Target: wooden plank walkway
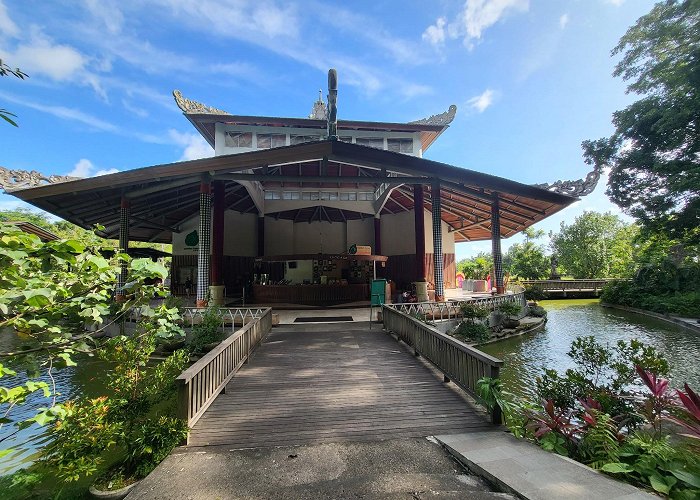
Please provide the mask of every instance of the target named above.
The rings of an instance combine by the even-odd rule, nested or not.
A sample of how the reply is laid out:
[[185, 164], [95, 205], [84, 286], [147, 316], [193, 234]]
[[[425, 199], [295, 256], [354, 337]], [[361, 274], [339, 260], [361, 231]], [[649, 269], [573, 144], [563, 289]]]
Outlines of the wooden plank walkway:
[[233, 449], [274, 446], [302, 445], [327, 442], [376, 440], [400, 437], [416, 437], [493, 429], [484, 413], [479, 411], [451, 384], [444, 384], [441, 378], [380, 329], [369, 330], [367, 323], [341, 323], [337, 324], [322, 324], [284, 325], [274, 329], [253, 356], [249, 364], [241, 369], [194, 427], [190, 436], [190, 447], [225, 446]]

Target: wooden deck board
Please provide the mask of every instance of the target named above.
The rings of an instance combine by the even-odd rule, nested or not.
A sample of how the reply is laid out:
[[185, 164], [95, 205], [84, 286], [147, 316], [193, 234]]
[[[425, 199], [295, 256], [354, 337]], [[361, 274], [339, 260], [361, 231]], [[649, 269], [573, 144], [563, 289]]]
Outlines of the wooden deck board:
[[226, 393], [219, 396], [191, 431], [189, 447], [226, 446], [230, 448], [242, 448], [313, 444], [327, 442], [415, 437], [491, 428], [487, 418], [479, 411], [456, 388], [445, 385], [435, 372], [413, 357], [385, 333], [376, 329], [371, 331], [363, 324], [345, 323], [310, 329], [305, 325], [286, 326], [273, 330], [248, 364], [226, 386]]

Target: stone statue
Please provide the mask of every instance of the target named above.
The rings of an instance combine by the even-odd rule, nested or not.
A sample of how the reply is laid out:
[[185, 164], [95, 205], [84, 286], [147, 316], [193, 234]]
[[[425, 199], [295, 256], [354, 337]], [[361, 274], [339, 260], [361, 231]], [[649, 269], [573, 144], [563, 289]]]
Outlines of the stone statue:
[[551, 269], [550, 279], [553, 280], [557, 280], [561, 278], [561, 275], [557, 272], [558, 262], [558, 257], [554, 254], [553, 253], [550, 259]]
[[331, 140], [338, 140], [337, 129], [337, 94], [338, 90], [337, 83], [337, 71], [334, 69], [330, 69], [328, 73], [328, 138]]

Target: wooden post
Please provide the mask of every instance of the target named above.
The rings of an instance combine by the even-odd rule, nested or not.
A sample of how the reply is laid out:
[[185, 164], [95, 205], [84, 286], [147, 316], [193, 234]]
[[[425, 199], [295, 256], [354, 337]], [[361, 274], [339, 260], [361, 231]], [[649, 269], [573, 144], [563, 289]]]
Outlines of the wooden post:
[[376, 214], [374, 218], [374, 255], [382, 255], [381, 234], [381, 222], [380, 215]]

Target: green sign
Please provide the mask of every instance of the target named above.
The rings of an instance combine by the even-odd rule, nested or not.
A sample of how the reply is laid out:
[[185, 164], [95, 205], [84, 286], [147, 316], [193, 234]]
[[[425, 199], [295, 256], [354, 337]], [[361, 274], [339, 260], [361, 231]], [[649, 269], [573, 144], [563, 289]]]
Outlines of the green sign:
[[199, 241], [198, 233], [197, 230], [193, 230], [191, 233], [187, 234], [185, 238], [185, 242], [186, 246], [190, 247], [194, 247], [198, 245]]

